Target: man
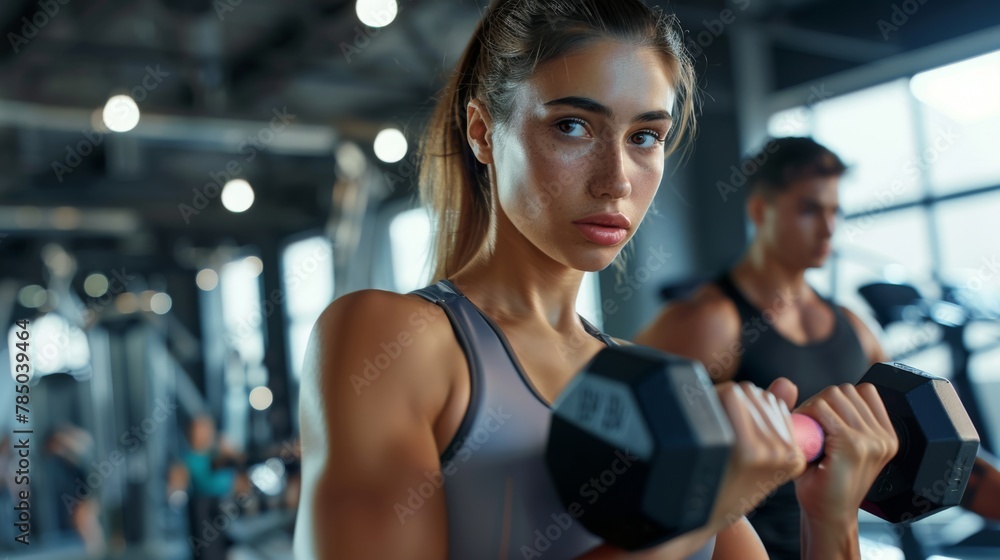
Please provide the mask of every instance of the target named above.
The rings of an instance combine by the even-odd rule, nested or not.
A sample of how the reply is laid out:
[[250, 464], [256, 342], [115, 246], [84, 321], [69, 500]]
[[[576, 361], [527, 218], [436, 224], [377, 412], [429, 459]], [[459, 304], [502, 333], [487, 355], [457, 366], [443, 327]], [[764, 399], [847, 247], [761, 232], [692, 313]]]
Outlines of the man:
[[[779, 377], [787, 377], [798, 386], [800, 403], [830, 385], [857, 382], [872, 363], [890, 360], [874, 334], [856, 314], [818, 295], [803, 278], [807, 269], [822, 266], [830, 252], [838, 210], [838, 184], [847, 166], [831, 151], [809, 138], [782, 138], [773, 140], [754, 158], [759, 168], [748, 180], [747, 212], [756, 229], [746, 253], [733, 268], [686, 299], [669, 305], [636, 337], [635, 342], [701, 361], [715, 383], [746, 380], [764, 388]], [[749, 517], [773, 559], [799, 558], [799, 508], [793, 484], [784, 485]], [[987, 494], [1000, 495], [1000, 474], [983, 459], [977, 460], [964, 505], [983, 515], [996, 517], [996, 500], [984, 499]]]

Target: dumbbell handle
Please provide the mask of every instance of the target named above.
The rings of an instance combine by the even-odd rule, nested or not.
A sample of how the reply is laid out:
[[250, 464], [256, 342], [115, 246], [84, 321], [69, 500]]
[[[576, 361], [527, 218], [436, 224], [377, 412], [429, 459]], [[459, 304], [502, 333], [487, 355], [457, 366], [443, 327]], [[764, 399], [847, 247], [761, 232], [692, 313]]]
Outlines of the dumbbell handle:
[[813, 418], [803, 414], [791, 413], [792, 425], [792, 435], [795, 442], [805, 455], [808, 464], [818, 460], [822, 457], [825, 441], [825, 432], [819, 423]]

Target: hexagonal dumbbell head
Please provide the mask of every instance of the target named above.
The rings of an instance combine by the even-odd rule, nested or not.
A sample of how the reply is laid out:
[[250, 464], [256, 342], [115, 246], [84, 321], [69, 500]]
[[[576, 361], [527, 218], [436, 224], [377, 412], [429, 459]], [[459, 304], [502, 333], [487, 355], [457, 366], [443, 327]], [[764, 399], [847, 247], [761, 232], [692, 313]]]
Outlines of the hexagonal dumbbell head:
[[567, 510], [592, 532], [612, 544], [630, 550], [648, 547], [703, 525], [709, 517], [733, 446], [733, 433], [708, 376], [700, 364], [642, 346], [604, 348], [568, 385], [554, 404], [546, 457], [550, 475]]
[[900, 439], [900, 450], [878, 476], [862, 505], [862, 509], [893, 523], [917, 520], [959, 503], [964, 493], [979, 446], [979, 436], [957, 394], [949, 381], [902, 364], [879, 363], [872, 366], [859, 383], [870, 382], [877, 388]]

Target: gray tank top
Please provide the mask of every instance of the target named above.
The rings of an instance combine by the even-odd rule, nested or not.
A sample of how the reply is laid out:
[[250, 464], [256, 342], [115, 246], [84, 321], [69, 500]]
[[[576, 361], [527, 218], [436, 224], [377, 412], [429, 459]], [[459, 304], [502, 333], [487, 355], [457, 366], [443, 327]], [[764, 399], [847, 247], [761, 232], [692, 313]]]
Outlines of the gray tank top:
[[[544, 453], [552, 410], [531, 384], [500, 328], [474, 305], [447, 279], [412, 292], [440, 306], [448, 317], [467, 360], [471, 377], [471, 393], [468, 408], [455, 436], [440, 457], [441, 471], [446, 497], [448, 524], [449, 558], [454, 560], [521, 559], [571, 560], [602, 544], [602, 540], [588, 532], [564, 507], [550, 481], [544, 461]], [[609, 345], [618, 344], [581, 317], [581, 321], [589, 334]], [[691, 559], [709, 560], [714, 549], [714, 538]]]

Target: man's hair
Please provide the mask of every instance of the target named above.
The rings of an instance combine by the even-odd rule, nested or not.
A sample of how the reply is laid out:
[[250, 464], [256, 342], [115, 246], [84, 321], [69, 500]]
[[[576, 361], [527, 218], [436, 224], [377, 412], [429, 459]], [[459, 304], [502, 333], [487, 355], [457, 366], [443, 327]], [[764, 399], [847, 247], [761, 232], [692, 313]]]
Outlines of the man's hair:
[[748, 187], [750, 195], [759, 194], [769, 198], [785, 191], [792, 184], [801, 180], [817, 178], [840, 177], [846, 172], [847, 166], [834, 152], [810, 138], [804, 137], [784, 137], [769, 140], [762, 149], [744, 162], [743, 169], [757, 169], [748, 175], [749, 182]]

